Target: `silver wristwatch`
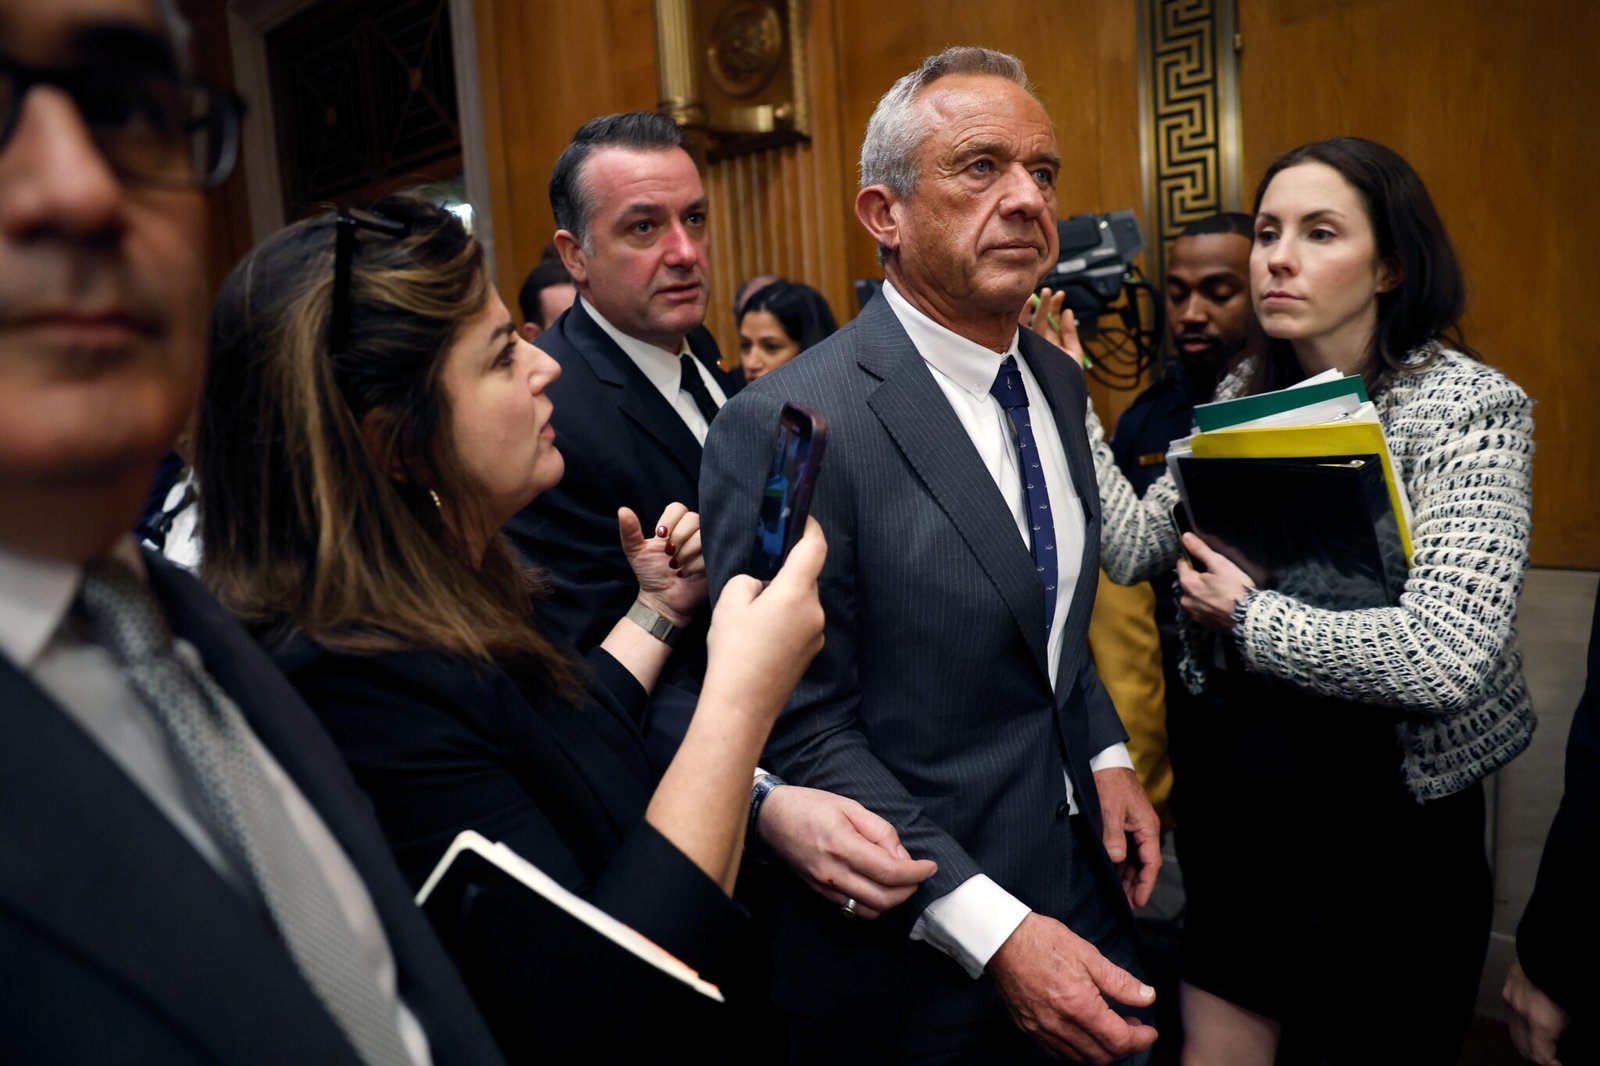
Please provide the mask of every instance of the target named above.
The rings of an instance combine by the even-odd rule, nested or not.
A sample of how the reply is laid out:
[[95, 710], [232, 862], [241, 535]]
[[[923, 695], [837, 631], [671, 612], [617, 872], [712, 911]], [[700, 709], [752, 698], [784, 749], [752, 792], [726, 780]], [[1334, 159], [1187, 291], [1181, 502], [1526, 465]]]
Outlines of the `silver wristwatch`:
[[625, 617], [642, 628], [654, 638], [663, 642], [670, 648], [675, 648], [682, 638], [684, 630], [660, 613], [636, 600], [629, 609]]

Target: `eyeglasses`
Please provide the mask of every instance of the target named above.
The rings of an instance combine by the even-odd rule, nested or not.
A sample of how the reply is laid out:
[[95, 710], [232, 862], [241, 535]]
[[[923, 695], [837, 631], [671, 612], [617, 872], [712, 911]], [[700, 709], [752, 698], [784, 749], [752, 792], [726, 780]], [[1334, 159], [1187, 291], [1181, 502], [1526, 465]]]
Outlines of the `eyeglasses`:
[[365, 229], [393, 238], [405, 237], [410, 231], [407, 223], [364, 211], [341, 208], [336, 215], [336, 239], [334, 284], [331, 298], [329, 336], [329, 351], [335, 354], [342, 352], [348, 340], [350, 310], [349, 291], [356, 230]]
[[203, 82], [157, 73], [134, 74], [91, 66], [59, 68], [32, 67], [0, 54], [0, 152], [4, 150], [18, 125], [26, 95], [37, 84], [59, 88], [73, 99], [99, 152], [123, 182], [133, 186], [208, 189], [223, 183], [236, 163], [244, 103], [235, 93]]

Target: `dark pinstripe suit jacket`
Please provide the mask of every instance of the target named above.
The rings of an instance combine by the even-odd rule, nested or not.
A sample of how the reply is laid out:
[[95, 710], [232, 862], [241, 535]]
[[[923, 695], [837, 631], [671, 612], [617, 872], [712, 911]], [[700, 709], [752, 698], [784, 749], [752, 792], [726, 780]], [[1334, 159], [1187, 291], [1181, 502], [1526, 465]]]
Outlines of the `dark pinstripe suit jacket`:
[[[786, 400], [812, 406], [829, 418], [831, 440], [812, 506], [830, 542], [822, 593], [827, 616], [826, 643], [777, 724], [764, 761], [788, 780], [849, 795], [893, 822], [912, 855], [936, 859], [940, 871], [906, 904], [877, 923], [843, 923], [831, 906], [793, 881], [775, 890], [773, 995], [781, 1007], [800, 1013], [827, 1014], [869, 1005], [951, 1021], [1004, 1011], [989, 979], [973, 982], [955, 964], [905, 937], [924, 907], [981, 871], [1040, 913], [1063, 917], [1073, 898], [1065, 857], [1074, 844], [1064, 810], [1063, 767], [1098, 835], [1099, 810], [1087, 758], [1126, 736], [1084, 649], [1098, 566], [1099, 501], [1084, 428], [1085, 385], [1075, 364], [1024, 329], [1020, 349], [1050, 402], [1086, 521], [1084, 553], [1063, 636], [1065, 649], [1054, 692], [1047, 671], [1043, 590], [1007, 505], [927, 367], [884, 300], [872, 300], [853, 323], [731, 400], [712, 426], [702, 465], [703, 538], [715, 596], [730, 575], [747, 569], [778, 410]], [[1126, 911], [1103, 848], [1093, 857], [1107, 916]]]
[[[359, 1059], [259, 911], [215, 871], [143, 792], [53, 699], [0, 654], [0, 991], [0, 1059], [5, 1062], [262, 1066], [296, 1063], [359, 1066]], [[503, 1061], [454, 968], [411, 898], [364, 797], [328, 737], [284, 677], [248, 635], [188, 574], [146, 552], [151, 584], [174, 632], [196, 646], [209, 673], [237, 703], [253, 731], [320, 815], [364, 881], [396, 961], [400, 994], [428, 1033], [435, 1065], [486, 1066]]]

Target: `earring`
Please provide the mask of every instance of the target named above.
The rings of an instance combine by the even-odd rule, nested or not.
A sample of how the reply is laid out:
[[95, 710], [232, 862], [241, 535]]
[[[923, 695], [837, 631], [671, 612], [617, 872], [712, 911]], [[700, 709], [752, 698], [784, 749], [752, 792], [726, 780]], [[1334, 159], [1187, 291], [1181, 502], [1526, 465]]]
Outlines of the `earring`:
[[437, 511], [442, 514], [442, 502], [440, 497], [434, 489], [430, 488], [427, 491]]

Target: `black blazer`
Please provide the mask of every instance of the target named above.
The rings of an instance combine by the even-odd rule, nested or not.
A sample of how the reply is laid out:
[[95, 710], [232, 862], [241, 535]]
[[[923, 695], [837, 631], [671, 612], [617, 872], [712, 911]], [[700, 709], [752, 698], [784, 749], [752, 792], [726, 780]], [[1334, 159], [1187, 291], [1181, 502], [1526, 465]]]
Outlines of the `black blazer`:
[[[615, 660], [598, 649], [589, 657], [597, 682], [588, 705], [576, 708], [525, 693], [505, 672], [436, 653], [342, 654], [299, 637], [282, 646], [276, 658], [324, 724], [370, 798], [407, 880], [418, 888], [458, 833], [469, 827], [509, 847], [567, 887], [655, 941], [714, 981], [727, 980], [726, 958], [743, 921], [743, 909], [643, 819], [656, 779], [640, 738], [645, 692]], [[509, 1059], [542, 1062], [569, 1054], [602, 1056], [630, 1051], [647, 1033], [617, 1023], [629, 1016], [608, 975], [584, 958], [551, 958], [516, 931], [527, 922], [527, 895], [520, 887], [496, 886], [462, 899], [451, 922], [439, 930]], [[714, 1011], [676, 1020], [671, 1031], [652, 1029], [639, 1049], [668, 1054], [704, 1046], [727, 1019]]]
[[[1096, 584], [1100, 530], [1099, 500], [1084, 427], [1085, 385], [1073, 362], [1024, 329], [1021, 350], [1050, 402], [1085, 518], [1085, 539], [1054, 693], [1047, 672], [1043, 590], [1010, 511], [931, 373], [886, 301], [879, 299], [832, 337], [753, 384], [721, 412], [708, 438], [702, 478], [703, 534], [713, 593], [748, 565], [777, 409], [787, 399], [814, 407], [828, 418], [831, 439], [812, 505], [830, 543], [820, 587], [827, 618], [825, 642], [776, 725], [763, 762], [791, 781], [848, 795], [892, 821], [911, 854], [937, 860], [940, 870], [906, 903], [875, 923], [841, 923], [835, 909], [791, 880], [775, 912], [775, 1000], [797, 1014], [826, 1014], [870, 1004], [897, 1015], [960, 1022], [1004, 1012], [990, 980], [971, 981], [956, 964], [906, 936], [924, 907], [981, 871], [1040, 913], [1064, 918], [1072, 904], [1063, 858], [1075, 844], [1064, 804], [1064, 768], [1098, 838], [1100, 814], [1088, 758], [1126, 736], [1087, 655], [1085, 636]], [[1098, 846], [1090, 860], [1100, 874], [1105, 920], [1127, 913], [1109, 861]]]
[[[26, 1063], [165, 1064], [360, 1064], [356, 1055], [257, 910], [219, 876], [147, 797], [50, 697], [0, 655], [0, 990], [0, 1058]], [[436, 1063], [468, 1066], [502, 1061], [452, 965], [416, 909], [362, 797], [336, 752], [292, 688], [248, 636], [188, 575], [147, 553], [151, 583], [175, 633], [197, 647], [209, 672], [240, 706], [251, 727], [327, 823], [369, 889], [398, 966], [400, 995], [423, 1024]]]
[[1545, 843], [1534, 890], [1517, 931], [1517, 955], [1530, 980], [1571, 1015], [1571, 1025], [1560, 1044], [1561, 1061], [1570, 1063], [1600, 1061], [1600, 980], [1594, 972], [1600, 953], [1600, 914], [1594, 906], [1593, 871], [1600, 866], [1600, 688], [1600, 601], [1597, 597], [1587, 657], [1587, 683], [1573, 716], [1566, 755], [1564, 796]]
[[[698, 511], [701, 446], [676, 411], [579, 303], [574, 304], [536, 342], [562, 366], [562, 376], [546, 391], [556, 405], [552, 421], [566, 468], [561, 484], [539, 496], [507, 525], [506, 532], [525, 558], [546, 570], [552, 594], [536, 608], [536, 620], [547, 636], [585, 652], [597, 644], [632, 604], [638, 585], [617, 540], [616, 511], [620, 505], [633, 508], [647, 532], [668, 504], [678, 501]], [[728, 397], [742, 385], [742, 377], [720, 370], [715, 340], [702, 327], [689, 335], [690, 348], [711, 370]], [[682, 647], [674, 660], [694, 663], [697, 650]]]

